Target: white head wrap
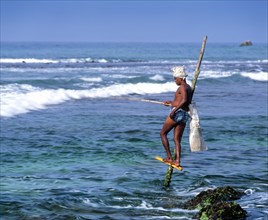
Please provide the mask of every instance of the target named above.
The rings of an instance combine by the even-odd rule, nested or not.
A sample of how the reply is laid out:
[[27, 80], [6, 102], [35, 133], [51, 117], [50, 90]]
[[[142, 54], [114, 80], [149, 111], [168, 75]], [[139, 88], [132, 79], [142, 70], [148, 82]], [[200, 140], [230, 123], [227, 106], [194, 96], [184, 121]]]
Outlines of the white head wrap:
[[171, 70], [173, 71], [173, 76], [177, 78], [184, 78], [188, 76], [185, 72], [185, 70], [184, 66], [175, 66], [177, 67], [173, 67]]

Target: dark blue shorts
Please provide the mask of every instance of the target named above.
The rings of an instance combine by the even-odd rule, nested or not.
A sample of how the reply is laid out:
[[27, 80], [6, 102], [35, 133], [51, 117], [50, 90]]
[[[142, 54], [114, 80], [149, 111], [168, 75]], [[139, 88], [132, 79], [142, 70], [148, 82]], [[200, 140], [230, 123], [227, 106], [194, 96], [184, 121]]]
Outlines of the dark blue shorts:
[[185, 123], [187, 122], [189, 117], [187, 112], [182, 109], [178, 109], [175, 113], [173, 117], [172, 116], [172, 120], [173, 120], [178, 123]]

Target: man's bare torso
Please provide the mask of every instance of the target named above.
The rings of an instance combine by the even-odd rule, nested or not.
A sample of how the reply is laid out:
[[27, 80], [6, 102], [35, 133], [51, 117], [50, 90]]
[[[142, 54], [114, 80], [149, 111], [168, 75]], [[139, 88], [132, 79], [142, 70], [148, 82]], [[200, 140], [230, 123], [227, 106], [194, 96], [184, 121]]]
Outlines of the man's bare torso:
[[192, 97], [192, 91], [191, 87], [187, 84], [185, 82], [185, 85], [181, 85], [177, 90], [175, 94], [174, 101], [173, 99], [172, 105], [173, 107], [177, 107], [182, 101], [184, 97], [182, 95], [182, 94], [181, 90], [184, 89], [186, 90], [186, 97], [185, 97], [187, 100], [181, 107], [183, 110], [188, 111], [189, 109], [189, 104], [191, 103]]

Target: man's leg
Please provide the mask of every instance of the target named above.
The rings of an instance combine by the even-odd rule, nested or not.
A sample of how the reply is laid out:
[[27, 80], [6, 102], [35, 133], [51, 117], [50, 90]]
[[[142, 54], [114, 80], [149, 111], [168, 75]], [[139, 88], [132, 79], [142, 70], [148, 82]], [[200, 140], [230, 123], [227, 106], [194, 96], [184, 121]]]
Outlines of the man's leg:
[[167, 154], [167, 158], [165, 159], [164, 160], [164, 161], [172, 163], [170, 162], [174, 161], [172, 159], [172, 157], [169, 146], [169, 142], [167, 136], [167, 135], [170, 131], [176, 124], [176, 122], [174, 121], [168, 116], [164, 124], [160, 133], [162, 143], [165, 149]]
[[177, 125], [174, 129], [174, 141], [176, 149], [176, 156], [175, 165], [178, 166], [180, 165], [181, 148], [181, 142], [182, 136], [186, 125], [185, 123], [181, 123]]

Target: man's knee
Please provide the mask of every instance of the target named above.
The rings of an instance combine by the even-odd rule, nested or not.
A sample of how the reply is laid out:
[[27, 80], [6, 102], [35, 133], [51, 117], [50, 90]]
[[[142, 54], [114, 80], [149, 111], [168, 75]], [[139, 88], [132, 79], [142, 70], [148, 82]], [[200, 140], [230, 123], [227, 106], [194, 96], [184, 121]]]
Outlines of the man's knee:
[[178, 138], [174, 138], [174, 141], [175, 145], [179, 145], [180, 144], [180, 140]]
[[160, 137], [163, 137], [167, 135], [167, 133], [165, 131], [161, 130], [160, 133]]

